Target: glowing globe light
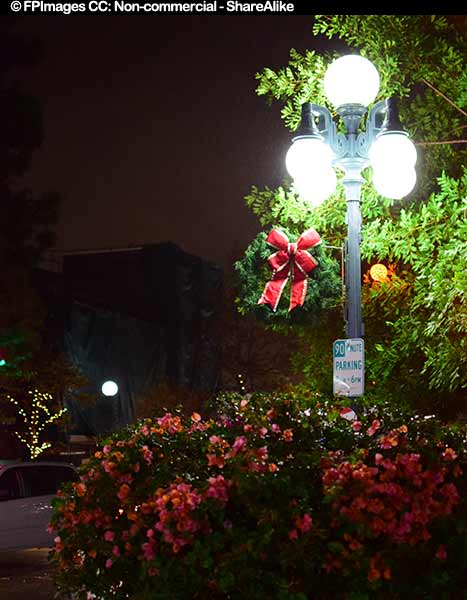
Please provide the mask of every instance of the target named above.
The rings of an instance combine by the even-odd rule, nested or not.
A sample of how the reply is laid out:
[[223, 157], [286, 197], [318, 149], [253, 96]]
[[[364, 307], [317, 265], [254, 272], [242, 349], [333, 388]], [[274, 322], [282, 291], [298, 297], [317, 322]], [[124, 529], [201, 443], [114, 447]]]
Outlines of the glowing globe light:
[[320, 139], [311, 137], [303, 137], [295, 140], [289, 149], [286, 156], [286, 168], [290, 175], [295, 179], [303, 179], [307, 177], [311, 171], [317, 171], [331, 166], [333, 155], [329, 146]]
[[319, 205], [335, 191], [337, 179], [334, 169], [329, 167], [316, 173], [310, 172], [304, 177], [298, 178], [294, 178], [294, 187], [298, 194], [312, 206], [314, 207]]
[[333, 105], [337, 108], [346, 104], [355, 104], [367, 106], [373, 102], [377, 95], [379, 90], [380, 81], [378, 72], [372, 63], [367, 59], [359, 55], [347, 55], [339, 58], [330, 64], [324, 76], [324, 90], [327, 97]]
[[115, 396], [118, 392], [118, 386], [114, 381], [108, 380], [102, 384], [101, 390], [104, 396]]
[[392, 168], [397, 165], [401, 165], [404, 167], [414, 167], [417, 159], [417, 152], [414, 144], [405, 132], [397, 131], [392, 132], [387, 132], [378, 136], [370, 149], [369, 155], [372, 166], [376, 169], [382, 169], [388, 166]]
[[377, 192], [381, 195], [388, 198], [396, 200], [403, 198], [413, 190], [416, 182], [416, 173], [414, 167], [406, 168], [399, 168], [395, 169], [385, 168], [378, 169], [374, 167], [373, 174], [373, 184]]
[[377, 282], [381, 282], [387, 280], [388, 276], [388, 271], [387, 267], [383, 264], [378, 263], [371, 266], [370, 271], [370, 275], [373, 280]]

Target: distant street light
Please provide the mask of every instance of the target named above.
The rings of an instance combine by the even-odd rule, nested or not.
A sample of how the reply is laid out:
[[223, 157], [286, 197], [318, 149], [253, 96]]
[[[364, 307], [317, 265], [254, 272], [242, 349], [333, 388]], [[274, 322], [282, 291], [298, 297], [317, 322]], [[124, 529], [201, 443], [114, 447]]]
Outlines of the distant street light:
[[117, 384], [113, 381], [109, 380], [102, 384], [101, 390], [104, 396], [115, 396], [118, 392], [119, 389]]
[[345, 126], [345, 133], [338, 132], [329, 109], [308, 102], [302, 105], [302, 119], [286, 157], [286, 168], [293, 178], [296, 191], [313, 205], [317, 205], [332, 194], [336, 185], [336, 175], [333, 167], [337, 167], [345, 173], [342, 180], [346, 194], [348, 235], [346, 243], [346, 338], [361, 338], [364, 332], [361, 317], [361, 262], [360, 253], [361, 231], [361, 213], [360, 209], [361, 189], [363, 183], [362, 170], [371, 165], [373, 169], [373, 185], [379, 194], [394, 199], [400, 199], [412, 190], [416, 182], [415, 163], [417, 157], [415, 147], [400, 124], [395, 98], [377, 102], [369, 112], [366, 121], [365, 131], [358, 132], [362, 119], [379, 92], [379, 75], [373, 64], [365, 58], [357, 55], [348, 55], [335, 60], [329, 67], [324, 78], [324, 89], [328, 98], [335, 107]]

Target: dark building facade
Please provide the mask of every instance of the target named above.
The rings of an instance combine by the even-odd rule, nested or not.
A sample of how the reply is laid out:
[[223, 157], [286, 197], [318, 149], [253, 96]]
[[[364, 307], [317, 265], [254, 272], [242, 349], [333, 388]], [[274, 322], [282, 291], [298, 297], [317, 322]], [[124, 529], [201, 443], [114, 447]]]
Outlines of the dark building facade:
[[[219, 267], [187, 253], [171, 242], [134, 248], [70, 253], [63, 255], [62, 275], [42, 275], [40, 285], [56, 330], [60, 330], [64, 351], [88, 379], [89, 384], [83, 391], [97, 397], [97, 402], [84, 408], [70, 396], [65, 399], [72, 413], [75, 432], [93, 435], [114, 430], [133, 421], [139, 399], [162, 379], [195, 390], [214, 390], [217, 380], [216, 345], [214, 325], [222, 288], [222, 271]], [[101, 394], [102, 383], [108, 380], [117, 382], [119, 389], [117, 396], [106, 397]]]

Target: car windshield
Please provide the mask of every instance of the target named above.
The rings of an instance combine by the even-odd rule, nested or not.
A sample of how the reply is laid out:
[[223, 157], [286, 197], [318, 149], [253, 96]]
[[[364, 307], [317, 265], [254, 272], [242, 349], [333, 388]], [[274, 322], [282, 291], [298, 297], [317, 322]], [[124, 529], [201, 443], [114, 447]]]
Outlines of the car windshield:
[[77, 474], [72, 468], [65, 466], [54, 466], [38, 465], [33, 467], [29, 466], [22, 469], [22, 473], [26, 495], [29, 496], [55, 495], [62, 483], [77, 479]]

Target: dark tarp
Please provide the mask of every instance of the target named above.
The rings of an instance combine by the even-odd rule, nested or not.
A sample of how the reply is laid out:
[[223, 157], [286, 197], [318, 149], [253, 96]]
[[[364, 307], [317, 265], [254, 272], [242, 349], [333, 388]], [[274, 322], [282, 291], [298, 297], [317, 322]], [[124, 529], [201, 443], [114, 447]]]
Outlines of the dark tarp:
[[[144, 322], [133, 318], [115, 314], [74, 303], [72, 307], [68, 329], [65, 333], [65, 349], [72, 361], [88, 379], [90, 383], [80, 391], [98, 396], [98, 401], [90, 406], [83, 406], [67, 397], [67, 403], [72, 412], [73, 422], [77, 431], [88, 434], [102, 433], [120, 428], [133, 420], [135, 409], [135, 400], [138, 395], [146, 392], [162, 377], [166, 370], [165, 333], [158, 324]], [[119, 387], [118, 393], [112, 397], [102, 396], [101, 387], [106, 380], [115, 381]]]
[[[73, 362], [89, 379], [90, 384], [81, 391], [97, 395], [98, 401], [90, 407], [81, 406], [71, 398], [67, 398], [77, 433], [96, 434], [112, 431], [134, 420], [137, 397], [146, 393], [163, 378], [195, 390], [213, 390], [217, 382], [216, 342], [213, 332], [222, 283], [221, 269], [187, 253], [171, 243], [144, 247], [140, 250], [119, 253], [79, 254], [65, 257], [64, 270], [69, 296], [73, 299], [64, 332], [65, 350]], [[103, 397], [100, 386], [107, 380], [115, 380], [119, 386], [119, 393], [113, 397]]]

